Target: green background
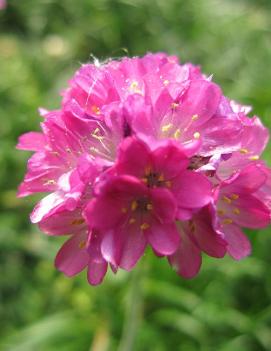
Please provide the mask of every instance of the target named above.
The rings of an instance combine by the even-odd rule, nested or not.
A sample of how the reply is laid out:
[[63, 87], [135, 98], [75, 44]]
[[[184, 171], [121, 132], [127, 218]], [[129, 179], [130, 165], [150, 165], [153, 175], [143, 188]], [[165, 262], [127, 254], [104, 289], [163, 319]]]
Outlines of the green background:
[[[188, 281], [179, 278], [168, 266], [166, 261], [155, 258], [149, 253], [145, 256], [140, 268], [133, 273], [120, 272], [115, 276], [109, 274], [102, 285], [94, 288], [87, 284], [84, 272], [72, 280], [54, 270], [53, 259], [64, 238], [48, 238], [29, 222], [28, 215], [38, 197], [16, 200], [16, 188], [23, 176], [27, 159], [31, 154], [15, 151], [16, 140], [21, 133], [39, 129], [38, 107], [57, 108], [60, 103], [59, 93], [80, 64], [92, 60], [92, 54], [102, 60], [125, 55], [142, 55], [147, 51], [165, 51], [179, 56], [182, 62], [189, 61], [201, 65], [204, 72], [214, 75], [214, 81], [220, 84], [225, 94], [235, 99], [254, 106], [254, 113], [262, 117], [265, 124], [271, 128], [271, 0], [185, 0], [8, 0], [8, 8], [0, 12], [0, 261], [0, 351], [107, 351], [116, 350], [129, 351], [122, 337], [124, 327], [137, 334], [133, 350], [220, 351], [254, 351], [271, 350], [271, 229], [248, 233], [253, 244], [253, 255], [239, 263], [228, 258], [217, 260], [205, 257], [202, 270], [196, 279]], [[267, 151], [264, 159], [271, 161]]]

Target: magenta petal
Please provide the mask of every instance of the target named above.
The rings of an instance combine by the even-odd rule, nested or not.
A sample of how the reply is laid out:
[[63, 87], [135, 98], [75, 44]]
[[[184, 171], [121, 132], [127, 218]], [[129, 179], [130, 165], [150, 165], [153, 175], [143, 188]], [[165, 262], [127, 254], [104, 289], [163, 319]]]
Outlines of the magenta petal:
[[121, 228], [116, 228], [115, 230], [111, 230], [105, 233], [104, 238], [101, 245], [101, 251], [104, 259], [115, 266], [118, 266], [126, 270], [131, 270], [143, 254], [146, 246], [146, 238], [138, 225], [134, 223]]
[[91, 285], [98, 285], [102, 282], [107, 271], [108, 264], [107, 263], [105, 260], [97, 261], [93, 260], [89, 263], [88, 267], [88, 271], [87, 275], [88, 281]]
[[222, 235], [216, 232], [213, 227], [211, 214], [208, 207], [206, 207], [197, 213], [193, 217], [194, 231], [189, 233], [194, 240], [199, 248], [210, 256], [220, 258], [225, 256], [227, 243], [223, 238]]
[[[229, 217], [237, 224], [242, 227], [255, 228], [263, 228], [269, 225], [271, 220], [270, 211], [263, 202], [258, 199], [252, 195], [248, 194], [242, 194], [242, 196], [234, 202], [234, 207], [232, 208], [232, 212]], [[238, 213], [235, 211], [238, 210]]]
[[179, 174], [183, 170], [184, 170], [188, 167], [189, 161], [185, 154], [184, 150], [183, 150], [172, 143], [168, 143], [166, 146], [156, 149], [153, 153], [154, 167], [155, 171], [163, 175], [166, 180], [170, 180]]
[[143, 142], [131, 137], [124, 139], [119, 148], [119, 157], [118, 162], [116, 166], [117, 172], [120, 174], [125, 174], [132, 175], [138, 177], [143, 177], [145, 173], [146, 168], [150, 165], [151, 161], [150, 152], [147, 146]]
[[178, 249], [174, 254], [169, 257], [169, 261], [172, 267], [176, 270], [178, 274], [185, 278], [189, 279], [194, 277], [199, 272], [201, 265], [202, 260], [201, 257], [201, 253], [199, 249], [195, 245], [186, 235], [182, 233], [181, 242]]
[[72, 238], [65, 242], [57, 254], [55, 261], [55, 265], [58, 270], [62, 272], [67, 276], [71, 276], [75, 275], [84, 269], [88, 265], [89, 256], [85, 248], [86, 240], [86, 234], [74, 234]]
[[183, 208], [198, 208], [202, 207], [206, 205], [210, 202], [212, 198], [211, 191], [211, 185], [207, 178], [201, 174], [187, 170], [180, 173], [179, 176], [174, 179], [172, 186], [172, 191], [175, 195], [179, 206]]
[[38, 151], [43, 151], [45, 146], [45, 139], [44, 134], [37, 132], [30, 132], [25, 134], [24, 134], [19, 137], [19, 142], [17, 145], [17, 149], [23, 150]]
[[221, 96], [221, 92], [219, 87], [215, 84], [211, 82], [204, 80], [192, 80], [188, 89], [188, 90], [184, 96], [184, 99], [181, 103], [179, 112], [182, 116], [186, 118], [190, 118], [194, 115], [198, 115], [200, 117], [193, 123], [193, 127], [196, 127], [204, 123], [213, 116], [217, 109], [220, 101]]
[[162, 224], [158, 222], [154, 221], [150, 224], [150, 228], [145, 231], [146, 236], [149, 243], [152, 247], [158, 254], [167, 256], [173, 254], [177, 250], [180, 240], [180, 236], [176, 226], [174, 223], [170, 224]]
[[165, 223], [171, 222], [175, 219], [176, 215], [177, 208], [175, 199], [171, 192], [166, 189], [160, 188], [156, 188], [151, 191], [151, 197], [153, 206], [153, 210], [154, 214], [159, 220], [160, 222]]
[[114, 177], [105, 182], [104, 186], [101, 189], [101, 193], [98, 197], [91, 200], [87, 206], [84, 212], [88, 222], [91, 226], [100, 229], [108, 229], [113, 228], [121, 222], [127, 217], [128, 206], [130, 206], [131, 201], [135, 199], [135, 197], [143, 197], [147, 195], [147, 189], [138, 179], [131, 176], [117, 176], [119, 177]]
[[251, 254], [251, 245], [248, 239], [238, 226], [234, 225], [225, 225], [222, 230], [225, 236], [225, 238], [228, 244], [227, 250], [228, 252], [234, 259], [239, 260]]

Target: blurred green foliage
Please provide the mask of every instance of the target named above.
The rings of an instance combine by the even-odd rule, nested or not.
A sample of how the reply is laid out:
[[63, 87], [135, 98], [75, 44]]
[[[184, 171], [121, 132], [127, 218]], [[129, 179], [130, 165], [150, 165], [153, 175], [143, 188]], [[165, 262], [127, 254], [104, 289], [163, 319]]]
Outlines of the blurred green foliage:
[[[47, 237], [38, 232], [37, 228], [29, 223], [28, 215], [37, 197], [29, 199], [16, 199], [16, 187], [22, 179], [28, 154], [15, 151], [16, 140], [21, 133], [39, 128], [38, 107], [57, 108], [60, 102], [59, 92], [82, 62], [90, 61], [93, 55], [101, 59], [126, 55], [140, 55], [148, 51], [166, 51], [180, 56], [181, 60], [201, 64], [204, 71], [214, 75], [214, 80], [222, 86], [226, 95], [254, 106], [254, 112], [262, 117], [265, 124], [271, 127], [271, 0], [76, 0], [8, 0], [8, 8], [0, 12], [0, 247], [1, 254], [0, 293], [0, 351], [111, 351], [118, 349], [123, 328], [133, 321], [125, 321], [132, 305], [138, 318], [134, 351], [158, 351], [172, 350], [181, 351], [271, 351], [271, 240], [270, 229], [249, 233], [253, 243], [253, 255], [242, 262], [233, 262], [229, 257], [219, 261], [205, 257], [202, 271], [195, 280], [185, 281], [177, 276], [168, 266], [166, 261], [146, 255], [136, 284], [141, 285], [140, 296], [136, 298], [129, 286], [134, 274], [120, 272], [115, 276], [109, 275], [102, 286], [94, 288], [87, 284], [84, 273], [73, 279], [68, 279], [54, 269], [53, 259], [63, 239]], [[270, 145], [264, 157], [271, 161]]]

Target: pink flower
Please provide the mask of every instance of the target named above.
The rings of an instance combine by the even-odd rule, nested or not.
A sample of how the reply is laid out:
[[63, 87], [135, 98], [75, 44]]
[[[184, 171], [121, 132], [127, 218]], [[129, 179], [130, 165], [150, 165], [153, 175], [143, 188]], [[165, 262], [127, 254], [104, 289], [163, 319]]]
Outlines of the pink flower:
[[71, 235], [56, 256], [56, 267], [68, 276], [72, 276], [87, 268], [89, 284], [97, 285], [102, 281], [109, 265], [115, 273], [119, 268], [131, 270], [143, 254], [149, 244], [157, 256], [166, 256], [171, 266], [183, 277], [190, 278], [196, 275], [200, 269], [202, 253], [221, 259], [226, 253], [238, 260], [251, 252], [250, 243], [242, 231], [242, 227], [261, 228], [271, 223], [271, 170], [259, 159], [269, 139], [268, 131], [257, 117], [250, 118], [248, 114], [251, 109], [225, 97], [219, 86], [201, 72], [200, 68], [189, 63], [181, 65], [176, 57], [159, 53], [136, 57], [109, 61], [102, 64], [95, 60], [93, 64], [83, 65], [70, 81], [67, 89], [62, 92], [63, 99], [60, 109], [53, 111], [39, 109], [42, 119], [41, 132], [28, 132], [19, 138], [18, 149], [34, 151], [34, 155], [28, 161], [27, 172], [18, 192], [18, 196], [27, 196], [34, 193], [49, 193], [35, 207], [31, 215], [32, 222], [37, 223], [42, 231], [49, 235]]
[[[146, 144], [134, 138], [126, 138], [119, 148], [119, 157], [116, 163], [115, 170], [117, 174], [126, 174], [134, 176], [138, 178], [150, 189], [154, 191], [159, 188], [164, 188], [171, 192], [175, 198], [177, 205], [177, 209], [176, 218], [181, 219], [187, 219], [191, 217], [194, 209], [201, 208], [210, 202], [212, 198], [211, 193], [211, 184], [204, 175], [188, 170], [189, 160], [187, 156], [186, 144], [182, 147], [170, 140], [164, 145], [152, 151], [148, 148]], [[192, 153], [190, 147], [188, 153]]]
[[192, 278], [197, 274], [201, 266], [202, 261], [201, 252], [204, 252], [211, 257], [222, 258], [226, 253], [227, 242], [224, 237], [224, 235], [215, 230], [215, 219], [214, 208], [211, 206], [207, 206], [193, 216], [193, 218], [188, 221], [182, 222], [178, 222], [179, 231], [181, 236], [181, 241], [179, 247], [175, 253], [169, 256], [169, 262], [176, 271], [179, 274], [185, 278]]
[[216, 205], [219, 218], [220, 230], [224, 235], [225, 239], [228, 243], [228, 252], [234, 259], [239, 259], [250, 254], [251, 248], [248, 240], [239, 227], [256, 228], [262, 228], [266, 226], [270, 223], [270, 210], [264, 203], [264, 201], [259, 200], [256, 195], [257, 191], [266, 183], [267, 178], [260, 165], [251, 164], [246, 167], [240, 172], [234, 175], [226, 181], [222, 182], [217, 190], [216, 199]]
[[5, 9], [7, 5], [6, 0], [0, 0], [0, 10]]
[[100, 194], [88, 204], [85, 211], [85, 215], [90, 226], [103, 232], [103, 239], [101, 245], [102, 254], [104, 258], [115, 266], [129, 270], [133, 267], [144, 252], [147, 242], [151, 245], [155, 252], [161, 255], [168, 255], [173, 253], [177, 248], [180, 240], [174, 219], [177, 211], [177, 206], [173, 195], [169, 190], [161, 188], [151, 189], [144, 185], [141, 181], [134, 177], [127, 175], [110, 177], [100, 190]]

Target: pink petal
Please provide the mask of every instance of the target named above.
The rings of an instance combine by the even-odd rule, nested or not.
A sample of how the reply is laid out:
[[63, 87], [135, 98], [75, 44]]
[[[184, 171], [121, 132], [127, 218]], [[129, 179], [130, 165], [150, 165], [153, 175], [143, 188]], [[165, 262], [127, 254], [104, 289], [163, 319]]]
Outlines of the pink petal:
[[222, 227], [222, 231], [228, 244], [227, 250], [228, 252], [234, 259], [239, 260], [251, 254], [251, 245], [248, 239], [238, 226], [234, 225], [226, 225]]
[[86, 230], [87, 226], [86, 223], [82, 217], [82, 212], [78, 209], [73, 211], [69, 211], [65, 210], [57, 212], [42, 219], [39, 223], [39, 227], [41, 231], [49, 235], [59, 235], [76, 234]]
[[145, 197], [147, 194], [147, 189], [138, 179], [131, 176], [119, 176], [110, 178], [105, 183], [101, 190], [101, 195], [91, 200], [85, 210], [85, 215], [91, 226], [100, 229], [108, 229], [113, 228], [124, 220], [127, 216], [126, 212], [132, 200], [136, 198]]
[[45, 146], [45, 138], [43, 134], [38, 132], [30, 132], [25, 134], [24, 134], [19, 137], [19, 142], [17, 145], [17, 149], [23, 150], [38, 151], [43, 151]]
[[192, 80], [188, 89], [184, 96], [180, 106], [179, 113], [185, 118], [191, 118], [194, 114], [199, 116], [198, 120], [194, 121], [193, 126], [195, 128], [204, 123], [213, 116], [217, 109], [220, 101], [221, 96], [221, 92], [219, 87], [215, 84], [211, 82], [204, 80]]
[[177, 208], [175, 199], [171, 192], [166, 189], [160, 188], [156, 188], [152, 190], [151, 191], [151, 199], [153, 207], [153, 212], [155, 217], [159, 219], [160, 222], [165, 223], [169, 223], [173, 221], [175, 219]]
[[58, 270], [63, 272], [66, 276], [71, 276], [75, 275], [81, 271], [87, 266], [89, 258], [87, 251], [84, 246], [86, 239], [86, 234], [74, 234], [72, 238], [65, 242], [58, 253], [55, 260], [55, 265]]
[[226, 253], [226, 247], [227, 243], [226, 242], [221, 235], [216, 232], [213, 227], [211, 214], [209, 208], [205, 207], [200, 211], [193, 216], [194, 230], [190, 231], [190, 235], [195, 241], [195, 242], [199, 248], [210, 256], [219, 258], [223, 257]]
[[169, 257], [169, 261], [171, 265], [177, 272], [180, 275], [187, 279], [192, 278], [199, 272], [201, 265], [202, 260], [200, 251], [187, 236], [183, 233], [181, 233], [181, 242], [178, 249], [174, 254]]
[[139, 226], [135, 223], [124, 226], [116, 228], [105, 233], [104, 238], [102, 242], [101, 249], [104, 259], [115, 266], [118, 266], [126, 270], [131, 270], [143, 254], [146, 246], [146, 239], [142, 231]]
[[165, 179], [169, 180], [173, 178], [188, 167], [189, 161], [185, 154], [183, 150], [172, 143], [170, 142], [165, 146], [157, 149], [153, 152], [153, 156], [154, 170], [163, 175]]
[[[258, 200], [255, 196], [248, 194], [242, 194], [238, 199], [234, 201], [234, 207], [232, 207], [232, 211], [229, 216], [235, 223], [242, 227], [253, 228], [263, 228], [269, 225], [271, 220], [270, 211], [262, 201]], [[239, 213], [234, 212], [234, 208], [238, 209]]]
[[98, 285], [102, 282], [107, 271], [107, 269], [108, 265], [106, 261], [102, 260], [104, 261], [91, 261], [88, 266], [88, 271], [87, 275], [89, 284], [94, 285]]
[[181, 208], [198, 208], [202, 207], [206, 205], [210, 202], [212, 198], [211, 193], [211, 185], [209, 181], [206, 177], [201, 174], [187, 170], [180, 173], [178, 177], [174, 178], [171, 189], [173, 193], [176, 197], [178, 204]]
[[174, 223], [170, 224], [162, 224], [156, 221], [153, 221], [150, 226], [150, 228], [145, 231], [146, 236], [149, 243], [152, 247], [154, 251], [161, 255], [170, 255], [174, 253], [177, 249], [180, 241], [180, 236], [175, 224]]
[[147, 146], [142, 142], [133, 137], [128, 138], [124, 139], [119, 148], [119, 156], [118, 161], [116, 167], [118, 174], [125, 174], [132, 175], [138, 177], [143, 177], [145, 173], [146, 168], [151, 165], [151, 159], [150, 152]]

